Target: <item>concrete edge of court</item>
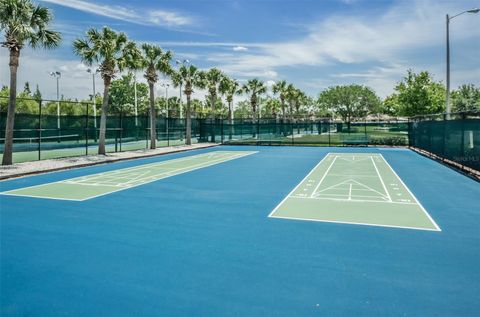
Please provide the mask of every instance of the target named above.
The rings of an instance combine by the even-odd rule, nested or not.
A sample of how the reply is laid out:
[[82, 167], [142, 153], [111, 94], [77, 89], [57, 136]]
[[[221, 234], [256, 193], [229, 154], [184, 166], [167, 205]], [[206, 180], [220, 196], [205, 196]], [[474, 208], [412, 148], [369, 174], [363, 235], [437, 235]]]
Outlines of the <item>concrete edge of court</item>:
[[174, 146], [158, 148], [154, 150], [140, 150], [111, 153], [104, 155], [90, 155], [76, 156], [43, 160], [18, 163], [7, 166], [0, 166], [0, 181], [9, 179], [16, 178], [65, 170], [117, 162], [151, 157], [200, 149], [203, 149], [217, 146], [220, 144], [212, 143], [196, 143], [198, 144]]

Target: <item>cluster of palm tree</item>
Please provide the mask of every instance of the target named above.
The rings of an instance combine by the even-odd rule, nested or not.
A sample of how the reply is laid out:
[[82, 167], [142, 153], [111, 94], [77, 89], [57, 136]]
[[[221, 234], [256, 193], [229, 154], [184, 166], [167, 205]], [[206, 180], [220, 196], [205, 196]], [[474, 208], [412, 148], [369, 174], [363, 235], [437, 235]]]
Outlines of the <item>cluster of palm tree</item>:
[[[207, 99], [211, 110], [211, 121], [215, 121], [216, 105], [220, 96], [225, 98], [228, 105], [228, 121], [233, 123], [233, 103], [234, 95], [248, 94], [253, 121], [256, 120], [260, 97], [267, 93], [268, 88], [265, 83], [257, 79], [251, 79], [242, 85], [218, 69], [200, 70], [195, 66], [182, 64], [176, 71], [172, 65], [173, 53], [156, 45], [144, 43], [140, 45], [128, 39], [127, 34], [105, 27], [99, 30], [92, 28], [87, 31], [85, 37], [74, 41], [73, 50], [83, 63], [90, 67], [96, 64], [104, 84], [98, 143], [98, 154], [106, 154], [105, 143], [106, 125], [109, 108], [109, 90], [113, 79], [123, 71], [142, 71], [149, 87], [150, 137], [150, 148], [156, 148], [156, 122], [155, 87], [160, 75], [170, 78], [176, 87], [182, 87], [187, 101], [185, 110], [186, 144], [191, 144], [191, 105], [194, 88], [208, 91]], [[10, 51], [10, 87], [3, 160], [4, 165], [12, 165], [12, 153], [14, 120], [16, 101], [17, 72], [21, 49], [26, 45], [36, 48], [55, 48], [60, 44], [61, 34], [47, 28], [52, 21], [51, 11], [43, 6], [35, 6], [31, 0], [1, 0], [0, 5], [0, 26], [5, 35], [5, 41], [0, 43]], [[272, 99], [265, 105], [271, 109], [272, 113], [276, 118], [280, 104], [282, 115], [282, 120], [286, 120], [287, 104], [293, 120], [294, 111], [298, 113], [300, 106], [308, 101], [306, 95], [291, 84], [281, 81], [273, 85], [273, 94], [279, 94], [279, 102]], [[213, 134], [212, 141], [216, 140]]]

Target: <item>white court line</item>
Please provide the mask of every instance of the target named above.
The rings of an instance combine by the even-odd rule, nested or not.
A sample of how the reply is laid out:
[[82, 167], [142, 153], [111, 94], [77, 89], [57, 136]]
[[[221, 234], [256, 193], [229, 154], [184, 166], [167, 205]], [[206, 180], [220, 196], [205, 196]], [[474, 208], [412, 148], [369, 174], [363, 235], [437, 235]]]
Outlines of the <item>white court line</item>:
[[372, 156], [371, 155], [371, 160], [374, 166], [378, 176], [381, 182], [387, 196], [390, 201], [392, 201], [391, 197], [387, 189], [382, 177], [381, 176], [374, 160]]
[[[176, 158], [169, 160], [139, 165], [121, 169], [104, 172], [83, 176], [71, 179], [71, 181], [82, 180], [86, 178], [90, 180], [106, 175], [107, 176], [114, 176], [120, 173], [127, 171], [137, 171], [148, 167], [155, 166], [160, 166], [175, 162], [174, 163], [187, 161], [198, 158], [201, 158], [207, 155], [209, 153], [201, 153], [203, 154], [198, 154], [186, 157]], [[219, 157], [228, 157], [232, 153], [236, 151], [213, 151], [216, 153], [224, 154]]]
[[[64, 181], [59, 181], [19, 188], [3, 192], [0, 192], [0, 195], [16, 196], [23, 197], [43, 198], [48, 199], [61, 200], [84, 201], [98, 197], [110, 194], [131, 188], [136, 186], [131, 186], [122, 188], [105, 193], [88, 197], [89, 198], [82, 199], [56, 198], [44, 196], [26, 195], [10, 193], [15, 191], [20, 190], [45, 186], [58, 183], [63, 183], [69, 180]], [[258, 153], [258, 151], [229, 151], [230, 154], [237, 152], [241, 153], [232, 157], [224, 159], [218, 162], [210, 162], [203, 166], [197, 167], [193, 169], [174, 174], [174, 176], [206, 167], [208, 167], [220, 163], [227, 162], [234, 159], [241, 157], [247, 156]], [[161, 178], [152, 180], [138, 185], [135, 185], [138, 186], [146, 184], [162, 179], [168, 178], [173, 175], [167, 175]], [[75, 185], [92, 186], [92, 184], [86, 185], [79, 183], [75, 183]], [[106, 186], [104, 185], [98, 184], [98, 186]], [[113, 186], [106, 185], [110, 187], [115, 187]], [[151, 163], [146, 165], [152, 165]]]
[[[146, 184], [163, 179], [173, 176], [179, 175], [185, 173], [199, 169], [217, 164], [219, 163], [215, 162], [210, 164], [198, 167], [195, 168], [190, 170], [181, 172], [177, 174], [171, 175], [167, 175], [164, 177], [150, 181], [147, 182], [139, 185], [138, 186]], [[85, 199], [80, 200], [80, 201], [84, 201], [95, 198], [107, 195], [127, 189], [131, 188], [132, 187], [128, 187], [126, 188], [122, 188], [114, 191], [110, 191], [110, 192], [97, 195], [91, 196]], [[219, 162], [220, 163], [226, 162], [240, 157], [243, 157], [257, 153], [259, 152], [257, 151], [250, 151], [247, 153], [242, 153], [242, 155], [238, 155], [224, 160]]]
[[330, 156], [331, 153], [329, 153], [325, 155], [325, 156], [319, 163], [315, 165], [311, 171], [291, 190], [285, 197], [272, 211], [268, 216], [269, 217], [274, 217], [276, 216], [272, 216], [281, 205], [290, 197], [294, 197], [295, 196], [291, 196], [302, 184], [316, 169], [326, 158]]
[[[348, 199], [342, 198], [321, 197], [317, 197], [319, 196], [313, 198], [307, 197], [294, 196], [290, 196], [290, 198], [300, 199], [319, 200], [332, 200], [346, 202], [373, 202], [377, 203], [396, 204], [411, 205], [415, 205], [416, 203], [396, 202], [392, 201], [378, 200], [355, 199], [350, 201]], [[373, 197], [371, 196], [360, 196], [363, 197]], [[330, 195], [333, 196], [333, 195], [334, 194]], [[345, 195], [342, 196], [345, 197]]]
[[345, 221], [323, 220], [316, 219], [302, 218], [293, 217], [281, 216], [271, 216], [271, 218], [275, 218], [291, 220], [306, 221], [323, 222], [330, 223], [347, 224], [360, 225], [378, 227], [396, 228], [405, 229], [419, 230], [426, 231], [442, 231], [428, 228], [412, 227], [399, 226], [391, 225], [377, 224], [369, 223], [349, 222]]
[[326, 177], [329, 171], [332, 167], [336, 160], [338, 156], [335, 156], [327, 170], [325, 172], [323, 176], [317, 185], [312, 192], [313, 193], [309, 196], [312, 197], [313, 197], [315, 193], [318, 189], [320, 185], [321, 185], [323, 181]]
[[406, 189], [408, 192], [419, 206], [420, 206], [421, 209], [426, 215], [434, 225], [437, 229], [437, 231], [442, 231], [441, 229], [429, 214], [423, 206], [418, 200], [416, 197], [410, 190], [403, 181], [398, 175], [395, 171], [390, 165], [386, 159], [384, 158], [382, 154], [380, 154], [383, 160], [397, 178]]
[[337, 186], [345, 184], [350, 181], [356, 183], [356, 184], [365, 188], [366, 188], [366, 190], [377, 193], [379, 195], [383, 198], [388, 199], [387, 196], [372, 188], [353, 179], [349, 179], [344, 181], [328, 187], [316, 192], [315, 191], [315, 195], [311, 195], [312, 198], [316, 197], [317, 195], [321, 195], [322, 192], [333, 189], [350, 189], [348, 188], [340, 188]]
[[[182, 171], [187, 170], [192, 170], [191, 167], [198, 168], [196, 167], [208, 166], [225, 161], [225, 158], [217, 158], [217, 159], [199, 163], [185, 167], [180, 168], [167, 172], [162, 172], [155, 174], [153, 174], [143, 179], [136, 179], [135, 181], [140, 182], [137, 184], [129, 184], [129, 182], [118, 183], [114, 184], [96, 183], [91, 184], [91, 183], [80, 182], [78, 183], [73, 183], [74, 185], [93, 186], [108, 186], [112, 187], [125, 186], [125, 188], [129, 188], [134, 187], [165, 178], [169, 176], [176, 175], [183, 173]], [[242, 155], [231, 156], [232, 159], [244, 156]], [[58, 183], [66, 183], [66, 181], [61, 181]], [[208, 165], [204, 164], [208, 163]]]

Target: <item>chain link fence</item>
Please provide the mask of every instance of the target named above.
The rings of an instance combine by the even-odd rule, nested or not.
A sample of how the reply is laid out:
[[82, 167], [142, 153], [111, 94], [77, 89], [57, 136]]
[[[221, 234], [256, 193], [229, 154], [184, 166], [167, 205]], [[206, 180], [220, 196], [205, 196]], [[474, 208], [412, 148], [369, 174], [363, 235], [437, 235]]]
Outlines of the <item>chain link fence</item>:
[[[15, 120], [13, 141], [14, 163], [36, 160], [94, 154], [97, 154], [100, 122], [100, 111], [94, 115], [93, 103], [83, 102], [39, 100], [17, 98], [17, 103], [28, 103], [30, 114], [16, 113]], [[150, 145], [150, 121], [148, 113], [136, 116], [126, 115], [120, 112], [107, 115], [106, 146], [106, 152], [113, 152], [148, 149]], [[158, 117], [156, 130], [157, 134], [157, 147], [161, 147], [185, 144], [185, 119]], [[0, 159], [3, 154], [5, 139], [6, 111], [0, 111]], [[198, 120], [192, 119], [192, 143], [196, 143], [200, 137]], [[6, 99], [0, 101], [5, 103]]]
[[448, 116], [446, 114], [426, 116], [418, 116], [410, 119], [409, 142], [412, 147], [433, 155], [441, 159], [457, 165], [462, 168], [470, 168], [480, 172], [480, 112], [466, 112], [462, 113], [453, 113]]

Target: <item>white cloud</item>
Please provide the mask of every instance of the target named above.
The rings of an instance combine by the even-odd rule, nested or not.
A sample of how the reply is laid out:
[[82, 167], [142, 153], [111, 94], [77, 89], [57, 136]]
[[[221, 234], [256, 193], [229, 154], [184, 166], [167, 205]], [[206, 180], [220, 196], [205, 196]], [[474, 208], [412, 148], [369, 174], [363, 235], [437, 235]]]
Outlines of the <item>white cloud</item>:
[[248, 51], [248, 48], [243, 46], [235, 46], [231, 49], [234, 51], [239, 52], [244, 51]]
[[149, 21], [156, 25], [179, 26], [191, 25], [193, 22], [191, 17], [185, 16], [175, 12], [171, 12], [155, 10], [149, 14]]
[[275, 85], [276, 82], [273, 80], [269, 80], [265, 82], [266, 86], [270, 88], [274, 85]]
[[[360, 71], [339, 73], [336, 77], [355, 77], [371, 84], [373, 88], [384, 93], [410, 68], [423, 67], [418, 70], [438, 71], [437, 75], [443, 74], [443, 54], [432, 55], [432, 51], [444, 52], [444, 16], [446, 12], [455, 12], [459, 11], [457, 2], [437, 2], [432, 0], [398, 1], [382, 14], [368, 15], [351, 15], [343, 13], [330, 16], [326, 19], [311, 24], [306, 33], [302, 38], [280, 42], [264, 43], [244, 43], [240, 46], [256, 47], [256, 51], [245, 54], [210, 54], [208, 60], [220, 68], [235, 76], [264, 76], [269, 72], [277, 72], [281, 69], [286, 70], [293, 67], [306, 67], [318, 69], [331, 69], [333, 65], [341, 69], [351, 67]], [[458, 45], [462, 44], [463, 54], [476, 55], [480, 49], [480, 19], [465, 16], [461, 19], [455, 20], [455, 25], [451, 29], [451, 36]], [[233, 43], [194, 43], [194, 46], [227, 46]], [[479, 84], [478, 77], [472, 83]], [[376, 70], [372, 65], [380, 65]], [[380, 69], [384, 64], [386, 69]]]
[[143, 25], [151, 25], [171, 27], [180, 27], [194, 24], [194, 19], [190, 16], [178, 12], [163, 10], [147, 10], [141, 11], [115, 5], [103, 5], [81, 0], [39, 0], [41, 1], [67, 7], [92, 14], [108, 17], [110, 18]]

